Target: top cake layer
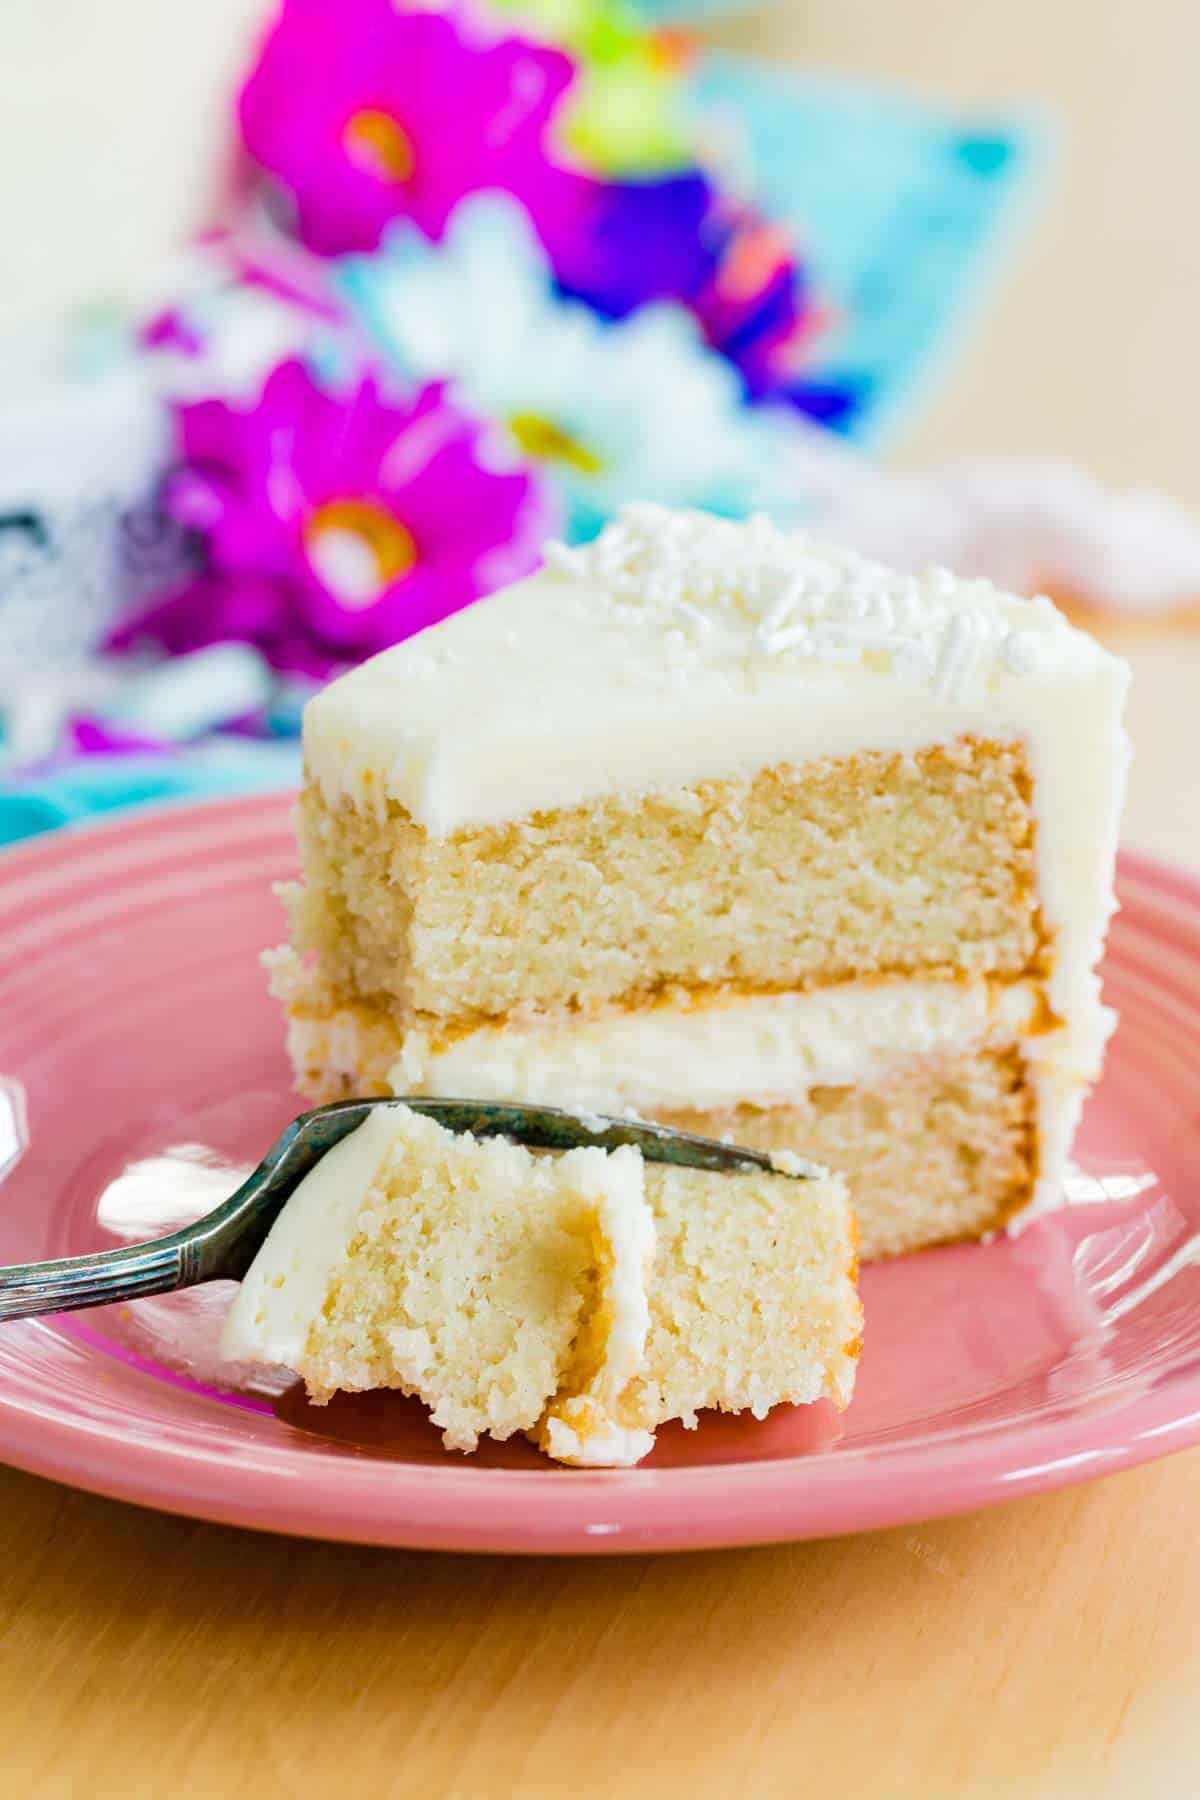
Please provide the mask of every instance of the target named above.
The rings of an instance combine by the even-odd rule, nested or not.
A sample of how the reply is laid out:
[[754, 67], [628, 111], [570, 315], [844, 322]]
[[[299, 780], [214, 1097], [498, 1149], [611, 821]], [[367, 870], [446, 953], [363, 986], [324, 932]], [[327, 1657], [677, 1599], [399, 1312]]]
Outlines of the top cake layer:
[[[757, 519], [739, 524], [697, 513], [632, 506], [589, 547], [549, 546], [543, 570], [368, 662], [312, 701], [305, 717], [306, 765], [330, 802], [347, 795], [365, 807], [393, 798], [433, 837], [569, 805], [607, 793], [632, 792], [864, 748], [905, 750], [961, 736], [1016, 737], [1066, 750], [1080, 732], [1097, 741], [1080, 709], [1099, 715], [1116, 750], [1127, 667], [1063, 619], [1048, 599], [1023, 600], [936, 569], [914, 579]], [[1101, 771], [1084, 805], [1104, 814]]]

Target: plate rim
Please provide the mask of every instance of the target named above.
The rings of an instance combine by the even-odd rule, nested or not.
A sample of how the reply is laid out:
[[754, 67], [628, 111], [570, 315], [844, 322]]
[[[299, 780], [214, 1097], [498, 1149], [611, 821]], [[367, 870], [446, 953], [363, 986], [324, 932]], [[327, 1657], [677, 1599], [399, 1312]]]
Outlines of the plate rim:
[[[256, 1446], [257, 1469], [234, 1464], [209, 1445], [131, 1445], [103, 1416], [87, 1421], [55, 1412], [44, 1393], [34, 1405], [7, 1391], [0, 1370], [0, 1461], [108, 1497], [215, 1522], [292, 1535], [397, 1547], [525, 1554], [604, 1554], [723, 1548], [839, 1535], [942, 1517], [1116, 1472], [1200, 1442], [1200, 1357], [1170, 1371], [1154, 1386], [1082, 1414], [984, 1421], [932, 1438], [866, 1445], [825, 1458], [799, 1456], [632, 1470], [513, 1469], [389, 1460], [303, 1442], [303, 1432], [284, 1442]], [[123, 838], [152, 838], [171, 825], [199, 827], [232, 814], [285, 839], [294, 789], [247, 795], [148, 802], [120, 814], [79, 821], [0, 851], [0, 904], [25, 872], [45, 875], [94, 847], [108, 852]], [[1200, 912], [1200, 877], [1142, 851], [1121, 850], [1120, 869], [1161, 897]], [[337, 1501], [308, 1502], [296, 1459], [336, 1472]], [[9, 1330], [51, 1330], [52, 1320], [17, 1322]], [[864, 1464], [877, 1464], [880, 1480], [863, 1480]]]

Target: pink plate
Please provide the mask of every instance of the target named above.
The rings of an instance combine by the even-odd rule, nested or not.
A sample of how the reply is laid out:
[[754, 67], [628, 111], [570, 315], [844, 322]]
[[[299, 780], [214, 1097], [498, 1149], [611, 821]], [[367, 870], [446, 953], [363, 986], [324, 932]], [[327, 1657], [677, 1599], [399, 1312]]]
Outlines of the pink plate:
[[[1107, 969], [1108, 993], [1123, 1015], [1102, 1088], [1090, 1104], [1068, 1206], [1014, 1240], [933, 1252], [866, 1271], [867, 1338], [856, 1400], [840, 1422], [826, 1408], [780, 1409], [764, 1423], [712, 1417], [693, 1435], [671, 1427], [638, 1471], [582, 1472], [550, 1467], [523, 1442], [450, 1457], [417, 1404], [381, 1393], [315, 1410], [266, 1382], [224, 1385], [215, 1363], [215, 1331], [228, 1290], [216, 1287], [94, 1313], [0, 1326], [0, 1456], [18, 1466], [128, 1500], [242, 1525], [385, 1544], [532, 1552], [643, 1550], [742, 1544], [851, 1531], [969, 1508], [1115, 1470], [1200, 1440], [1200, 882], [1129, 856]], [[234, 1165], [254, 1162], [294, 1111], [279, 1022], [256, 958], [282, 929], [270, 885], [293, 865], [286, 800], [274, 797], [146, 812], [111, 825], [67, 831], [0, 858], [0, 1261], [60, 1255], [156, 1233], [233, 1185], [233, 1175], [198, 1158], [197, 1145]]]

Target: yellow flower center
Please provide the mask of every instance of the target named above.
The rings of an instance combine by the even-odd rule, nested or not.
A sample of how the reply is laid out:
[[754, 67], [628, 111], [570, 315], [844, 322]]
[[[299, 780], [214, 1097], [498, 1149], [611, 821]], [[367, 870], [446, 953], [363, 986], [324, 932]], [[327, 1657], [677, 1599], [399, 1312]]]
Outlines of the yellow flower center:
[[349, 611], [366, 610], [393, 582], [410, 570], [417, 560], [417, 548], [411, 533], [389, 511], [371, 501], [346, 499], [327, 502], [315, 510], [304, 527], [304, 540], [309, 562], [322, 582]]
[[582, 474], [599, 474], [604, 468], [604, 461], [585, 445], [548, 419], [536, 414], [518, 414], [509, 419], [509, 428], [518, 445], [528, 455], [536, 459], [562, 463]]
[[379, 109], [364, 109], [351, 116], [343, 132], [343, 142], [352, 160], [369, 172], [399, 186], [410, 180], [415, 170], [415, 155], [411, 140], [397, 120], [390, 114]]

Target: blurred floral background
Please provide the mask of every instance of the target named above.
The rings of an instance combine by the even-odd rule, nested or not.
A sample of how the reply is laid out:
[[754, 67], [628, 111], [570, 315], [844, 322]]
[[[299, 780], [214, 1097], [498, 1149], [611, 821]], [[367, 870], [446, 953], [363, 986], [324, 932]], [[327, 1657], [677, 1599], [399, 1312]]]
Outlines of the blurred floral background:
[[880, 85], [704, 50], [682, 17], [624, 0], [281, 0], [264, 8], [212, 130], [220, 169], [199, 232], [179, 236], [112, 293], [77, 270], [77, 305], [56, 322], [11, 326], [0, 345], [0, 379], [13, 402], [0, 467], [0, 840], [143, 797], [289, 783], [296, 776], [299, 709], [315, 684], [537, 567], [546, 538], [588, 539], [624, 501], [647, 499], [825, 529], [908, 565], [939, 560], [1082, 598], [1130, 588], [1130, 544], [1157, 547], [1147, 605], [1200, 589], [1196, 532], [1173, 508], [1142, 496], [1114, 504], [1072, 470], [1001, 463], [896, 476], [875, 458], [905, 437], [1033, 215], [1051, 156], [1047, 121], [1028, 106], [954, 108]]

